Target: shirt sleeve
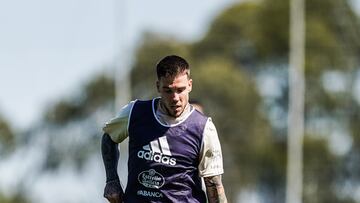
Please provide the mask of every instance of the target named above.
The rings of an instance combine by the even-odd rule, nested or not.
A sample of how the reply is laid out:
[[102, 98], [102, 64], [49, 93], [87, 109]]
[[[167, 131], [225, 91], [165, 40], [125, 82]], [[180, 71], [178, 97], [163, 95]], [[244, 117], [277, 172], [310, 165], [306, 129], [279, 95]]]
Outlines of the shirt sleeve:
[[105, 133], [109, 134], [111, 138], [114, 142], [119, 143], [126, 139], [128, 136], [128, 128], [131, 112], [134, 105], [135, 101], [131, 101], [131, 102], [124, 106], [120, 111], [117, 116], [111, 119], [104, 124], [103, 129], [104, 133]]
[[221, 147], [215, 125], [213, 123], [211, 119], [212, 118], [209, 118], [205, 126], [203, 134], [203, 141], [200, 154], [199, 172], [199, 176], [201, 177], [205, 177], [219, 175], [224, 173], [223, 167], [223, 163]]

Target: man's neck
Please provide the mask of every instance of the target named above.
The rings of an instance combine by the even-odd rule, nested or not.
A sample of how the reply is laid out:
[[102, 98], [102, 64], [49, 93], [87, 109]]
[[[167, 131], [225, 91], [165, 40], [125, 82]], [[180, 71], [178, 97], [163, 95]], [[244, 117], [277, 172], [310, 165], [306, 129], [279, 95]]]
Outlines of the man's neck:
[[160, 99], [157, 106], [156, 115], [160, 121], [164, 124], [171, 125], [176, 124], [184, 120], [191, 111], [191, 107], [188, 102], [182, 113], [177, 117], [171, 116], [171, 115], [168, 110], [165, 106], [161, 101], [161, 99]]

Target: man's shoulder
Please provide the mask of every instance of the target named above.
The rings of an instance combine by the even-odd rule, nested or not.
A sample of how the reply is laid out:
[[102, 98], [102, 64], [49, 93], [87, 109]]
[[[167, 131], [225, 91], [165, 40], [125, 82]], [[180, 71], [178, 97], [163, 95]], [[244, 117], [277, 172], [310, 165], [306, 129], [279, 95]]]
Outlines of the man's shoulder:
[[158, 101], [158, 98], [153, 98], [155, 99], [149, 99], [145, 100], [141, 99], [134, 100], [132, 105], [134, 106], [132, 107], [136, 106], [137, 108], [140, 107], [147, 108], [151, 107], [151, 109], [154, 105], [155, 107]]
[[155, 98], [153, 99], [139, 99], [133, 100], [137, 103], [135, 104], [147, 104], [151, 103], [155, 100], [157, 99]]
[[194, 119], [202, 121], [201, 123], [206, 124], [208, 122], [209, 118], [209, 117], [204, 114], [196, 109], [193, 109], [190, 113], [192, 118]]
[[204, 113], [193, 107], [194, 108], [193, 112], [194, 111], [193, 113], [198, 114], [200, 117], [208, 119], [207, 118], [209, 117], [204, 114]]

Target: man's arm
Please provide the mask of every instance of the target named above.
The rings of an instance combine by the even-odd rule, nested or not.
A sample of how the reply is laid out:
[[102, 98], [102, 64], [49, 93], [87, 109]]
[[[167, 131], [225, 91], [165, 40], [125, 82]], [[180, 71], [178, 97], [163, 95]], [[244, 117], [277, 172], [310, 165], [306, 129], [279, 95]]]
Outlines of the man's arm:
[[227, 203], [227, 200], [224, 189], [221, 179], [221, 175], [217, 175], [217, 176], [204, 177], [205, 187], [206, 185], [206, 190], [208, 201], [210, 203]]
[[101, 147], [102, 156], [105, 168], [106, 174], [106, 185], [104, 191], [104, 197], [108, 199], [110, 203], [118, 203], [122, 202], [123, 191], [120, 182], [117, 172], [117, 168], [119, 157], [119, 155], [118, 144], [112, 141], [109, 135], [105, 133], [102, 138]]

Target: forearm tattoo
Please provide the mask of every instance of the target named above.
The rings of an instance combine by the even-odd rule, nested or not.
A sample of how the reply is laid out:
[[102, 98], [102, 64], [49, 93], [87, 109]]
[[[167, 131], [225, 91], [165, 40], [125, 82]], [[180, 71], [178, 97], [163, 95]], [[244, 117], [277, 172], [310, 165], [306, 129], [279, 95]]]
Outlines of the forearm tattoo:
[[217, 176], [205, 177], [204, 180], [205, 183], [208, 201], [210, 203], [227, 203], [227, 200], [224, 189], [221, 179], [221, 176], [219, 175]]
[[106, 182], [107, 182], [120, 179], [119, 178], [117, 172], [117, 168], [119, 157], [118, 143], [113, 142], [108, 134], [104, 134], [102, 138], [101, 147], [102, 156], [104, 165], [105, 166], [106, 176]]

